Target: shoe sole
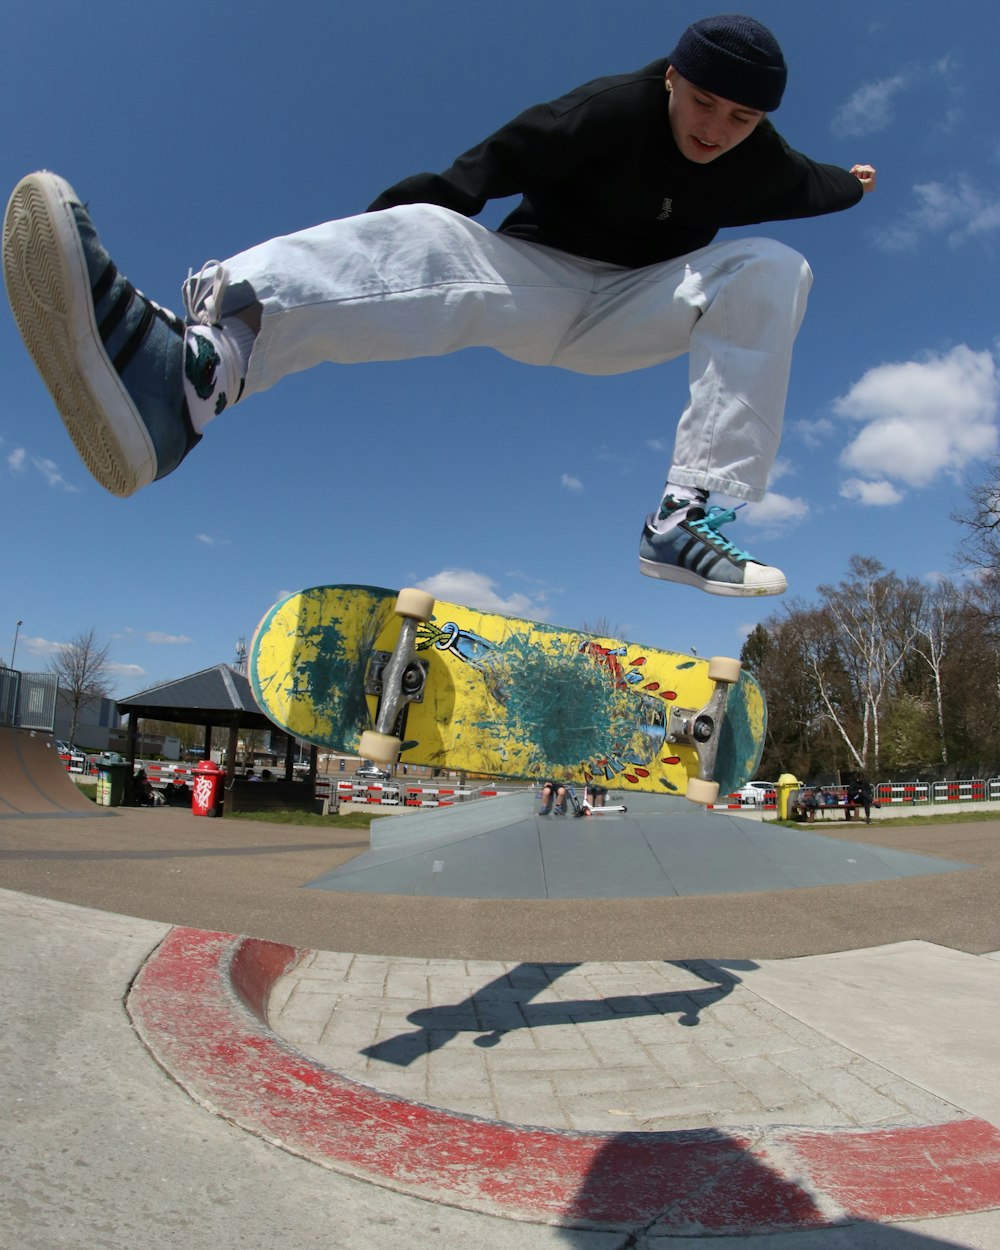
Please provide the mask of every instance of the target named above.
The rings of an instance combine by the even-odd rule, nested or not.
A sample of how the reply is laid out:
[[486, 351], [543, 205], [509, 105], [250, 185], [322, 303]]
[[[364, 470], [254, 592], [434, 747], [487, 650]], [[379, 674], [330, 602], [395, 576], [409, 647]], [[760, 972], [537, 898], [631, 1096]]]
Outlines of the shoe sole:
[[741, 584], [716, 582], [710, 581], [680, 567], [667, 565], [640, 557], [640, 571], [643, 575], [659, 580], [674, 582], [694, 587], [707, 593], [730, 597], [755, 597], [780, 594], [787, 590], [787, 579], [782, 575], [778, 578], [773, 578], [768, 581], [749, 586]]
[[53, 174], [39, 173], [23, 178], [10, 197], [3, 225], [3, 268], [8, 297], [20, 333], [83, 462], [100, 485], [116, 496], [127, 497], [154, 479], [157, 468], [156, 453], [146, 427], [103, 346], [95, 316], [86, 261], [70, 205], [79, 201], [69, 184]]

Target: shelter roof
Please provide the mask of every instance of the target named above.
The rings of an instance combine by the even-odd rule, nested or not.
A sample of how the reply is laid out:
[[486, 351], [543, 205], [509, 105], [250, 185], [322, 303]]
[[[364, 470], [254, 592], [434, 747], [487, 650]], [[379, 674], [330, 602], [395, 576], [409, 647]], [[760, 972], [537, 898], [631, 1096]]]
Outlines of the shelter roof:
[[119, 711], [176, 723], [211, 725], [235, 725], [241, 728], [275, 729], [275, 724], [260, 709], [253, 697], [248, 677], [224, 663], [190, 675], [161, 684], [115, 702]]

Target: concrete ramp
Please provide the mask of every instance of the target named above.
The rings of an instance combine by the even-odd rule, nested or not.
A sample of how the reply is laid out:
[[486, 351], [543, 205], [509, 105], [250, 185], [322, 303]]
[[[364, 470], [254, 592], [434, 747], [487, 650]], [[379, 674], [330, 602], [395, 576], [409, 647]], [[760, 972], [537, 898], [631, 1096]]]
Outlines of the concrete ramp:
[[0, 730], [0, 819], [33, 817], [44, 818], [60, 817], [103, 816], [110, 814], [107, 809], [99, 808], [81, 792], [69, 776], [60, 758], [51, 735], [37, 731], [5, 727]]
[[538, 816], [535, 796], [530, 792], [412, 815], [373, 821], [371, 849], [306, 887], [334, 891], [441, 897], [534, 899], [641, 898], [753, 892], [876, 881], [968, 869], [973, 865], [876, 847], [702, 809], [683, 799], [651, 795], [628, 795], [628, 813], [587, 818]]

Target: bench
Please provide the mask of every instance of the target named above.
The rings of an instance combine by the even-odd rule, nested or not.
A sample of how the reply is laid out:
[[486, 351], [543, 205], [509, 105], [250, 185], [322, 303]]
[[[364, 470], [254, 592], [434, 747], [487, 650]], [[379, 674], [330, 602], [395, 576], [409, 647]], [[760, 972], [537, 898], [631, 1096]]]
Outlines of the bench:
[[320, 811], [322, 803], [315, 798], [313, 787], [306, 782], [277, 780], [266, 782], [248, 782], [238, 777], [232, 787], [227, 783], [224, 790], [226, 812], [230, 814], [272, 810], [290, 810], [312, 812]]
[[790, 805], [789, 810], [791, 815], [797, 819], [809, 821], [813, 820], [818, 816], [824, 819], [843, 813], [845, 820], [857, 819], [859, 810], [863, 810], [862, 806], [856, 803], [823, 804], [812, 806], [807, 806], [795, 803]]

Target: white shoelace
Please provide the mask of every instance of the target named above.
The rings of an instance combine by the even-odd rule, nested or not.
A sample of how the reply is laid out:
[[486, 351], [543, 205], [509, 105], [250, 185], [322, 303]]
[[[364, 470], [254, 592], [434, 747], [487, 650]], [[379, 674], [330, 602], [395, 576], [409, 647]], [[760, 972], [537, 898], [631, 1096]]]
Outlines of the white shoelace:
[[221, 320], [222, 303], [229, 284], [229, 272], [219, 260], [208, 260], [197, 273], [191, 270], [183, 286], [183, 297], [186, 316], [189, 323], [197, 323], [207, 326], [217, 325]]

